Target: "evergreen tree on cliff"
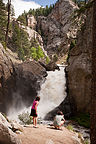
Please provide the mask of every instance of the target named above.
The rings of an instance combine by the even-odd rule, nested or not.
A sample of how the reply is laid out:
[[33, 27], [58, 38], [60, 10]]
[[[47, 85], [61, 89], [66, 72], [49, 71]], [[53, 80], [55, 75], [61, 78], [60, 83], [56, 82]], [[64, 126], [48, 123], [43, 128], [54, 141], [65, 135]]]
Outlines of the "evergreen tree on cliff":
[[2, 45], [5, 40], [5, 36], [6, 24], [7, 21], [6, 16], [6, 8], [4, 2], [3, 4], [3, 0], [0, 0], [0, 42], [2, 42]]
[[91, 137], [91, 144], [96, 144], [96, 0], [94, 0], [93, 9], [93, 42], [92, 57], [92, 95], [91, 110], [91, 133], [90, 131]]
[[10, 13], [11, 9], [11, 0], [8, 0], [8, 19], [6, 32], [5, 38], [5, 42], [7, 45], [8, 37], [9, 28], [10, 20], [10, 15], [11, 11]]

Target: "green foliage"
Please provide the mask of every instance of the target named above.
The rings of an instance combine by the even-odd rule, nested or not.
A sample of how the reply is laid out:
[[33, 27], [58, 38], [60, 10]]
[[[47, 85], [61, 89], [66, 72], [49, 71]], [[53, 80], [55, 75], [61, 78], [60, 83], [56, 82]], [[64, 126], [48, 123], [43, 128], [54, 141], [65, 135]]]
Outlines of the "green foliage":
[[36, 47], [32, 47], [30, 50], [30, 56], [37, 61], [38, 59], [39, 61], [39, 59], [44, 57], [44, 54], [41, 48], [40, 47], [39, 45], [38, 47], [34, 48]]
[[37, 58], [37, 54], [35, 46], [34, 48], [33, 46], [30, 50], [30, 55], [33, 59], [38, 60]]
[[87, 113], [79, 113], [81, 114], [77, 114], [77, 116], [72, 117], [71, 120], [73, 120], [77, 122], [78, 122], [78, 124], [87, 128], [90, 128], [90, 115]]
[[5, 50], [6, 50], [6, 46], [7, 48], [5, 41], [1, 41], [2, 44]]
[[[32, 124], [33, 124], [33, 117], [31, 116], [30, 115], [28, 111], [26, 112], [21, 113], [23, 114], [18, 115], [19, 120], [24, 124], [29, 124], [27, 125]], [[41, 124], [42, 118], [39, 117], [37, 121], [38, 124]]]
[[43, 58], [44, 57], [44, 53], [41, 48], [42, 47], [38, 46], [37, 51], [37, 55], [38, 59]]
[[90, 144], [90, 143], [87, 139], [86, 141], [85, 139], [84, 144]]
[[32, 15], [36, 17], [39, 16], [48, 16], [51, 12], [54, 6], [55, 5], [50, 5], [49, 8], [47, 4], [45, 8], [41, 7], [35, 10], [34, 9], [30, 9], [28, 13], [30, 15]]
[[70, 50], [76, 46], [76, 40], [72, 40], [70, 46]]
[[19, 120], [24, 124], [32, 124], [33, 122], [33, 120], [29, 113], [27, 112], [28, 113], [23, 113], [19, 115], [18, 116]]
[[13, 24], [13, 33], [11, 42], [12, 46], [11, 46], [13, 49], [13, 51], [17, 52], [19, 57], [21, 60], [25, 60], [25, 55], [27, 59], [28, 58], [29, 58], [31, 57], [37, 61], [38, 60], [41, 58], [43, 58], [45, 56], [40, 46], [39, 45], [37, 40], [33, 38], [33, 39], [30, 40], [32, 41], [29, 41], [27, 32], [25, 32], [22, 28], [21, 30], [16, 22], [14, 23]]
[[22, 60], [24, 60], [24, 56], [29, 55], [29, 50], [30, 52], [29, 48], [30, 50], [30, 45], [31, 45], [28, 39], [28, 35], [27, 32], [26, 32], [23, 30], [19, 28], [18, 24], [14, 23], [13, 25], [13, 29], [12, 42], [11, 40], [13, 47], [14, 51], [18, 53], [19, 58]]
[[80, 7], [86, 4], [88, 0], [71, 0], [77, 5], [79, 6], [77, 7]]
[[0, 0], [0, 42], [4, 42], [5, 40], [5, 35], [7, 22], [6, 10], [5, 3], [4, 5], [3, 0]]
[[50, 59], [47, 55], [46, 57], [46, 63], [47, 65], [50, 61]]
[[21, 21], [19, 22], [24, 23], [22, 24], [26, 26], [27, 24], [27, 13], [25, 12], [17, 18], [17, 21]]
[[45, 17], [49, 15], [51, 12], [54, 6], [55, 5], [50, 5], [48, 8], [47, 4], [45, 8], [43, 7], [41, 7], [37, 9], [30, 9], [28, 13], [24, 12], [23, 14], [19, 16], [17, 20], [24, 24], [25, 25], [27, 25], [27, 17], [28, 15], [32, 15], [35, 16], [36, 19], [38, 16], [45, 16]]
[[76, 19], [78, 17], [79, 18], [83, 13], [84, 15], [85, 11], [91, 7], [92, 7], [92, 6], [94, 2], [94, 0], [91, 1], [90, 3], [90, 1], [87, 3], [83, 5], [78, 9], [77, 8], [74, 12], [74, 14], [73, 18]]
[[66, 128], [69, 130], [73, 131], [73, 126], [69, 124], [68, 125]]

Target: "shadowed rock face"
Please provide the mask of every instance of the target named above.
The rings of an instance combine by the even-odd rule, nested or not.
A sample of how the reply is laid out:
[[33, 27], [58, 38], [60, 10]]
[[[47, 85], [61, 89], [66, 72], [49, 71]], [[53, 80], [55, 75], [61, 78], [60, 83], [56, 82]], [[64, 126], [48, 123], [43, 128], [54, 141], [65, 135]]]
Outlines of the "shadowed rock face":
[[91, 95], [91, 87], [92, 71], [91, 73], [92, 66], [91, 68], [92, 62], [92, 8], [90, 8], [86, 13], [87, 17], [85, 21], [85, 25], [84, 23], [83, 28], [79, 33], [78, 31], [77, 38], [77, 43], [76, 47], [72, 48], [70, 52], [69, 63], [69, 64], [66, 70], [67, 70], [67, 74], [68, 88], [68, 95], [70, 100], [72, 113], [81, 112], [88, 112], [90, 111]]
[[40, 90], [40, 85], [41, 83], [47, 75], [45, 68], [38, 63], [34, 61], [31, 61], [27, 62], [14, 66], [6, 51], [4, 49], [0, 43], [0, 111], [6, 113], [11, 106], [13, 105], [14, 101], [15, 101], [14, 107], [18, 108], [21, 104], [21, 100], [26, 106], [29, 106], [32, 102], [32, 101], [37, 94], [38, 90]]
[[11, 60], [8, 56], [8, 55], [2, 45], [0, 43], [0, 111], [5, 112], [7, 109], [8, 104], [11, 103], [10, 98], [11, 98], [11, 94], [15, 89], [15, 84], [16, 80], [15, 77], [16, 75], [13, 64]]

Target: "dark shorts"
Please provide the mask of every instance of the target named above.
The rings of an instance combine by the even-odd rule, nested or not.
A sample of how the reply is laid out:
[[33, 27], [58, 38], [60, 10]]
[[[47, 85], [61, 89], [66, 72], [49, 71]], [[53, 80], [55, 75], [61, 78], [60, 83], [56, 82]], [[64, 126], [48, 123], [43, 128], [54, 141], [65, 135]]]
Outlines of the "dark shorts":
[[31, 113], [30, 116], [37, 117], [36, 110], [35, 109], [31, 109]]

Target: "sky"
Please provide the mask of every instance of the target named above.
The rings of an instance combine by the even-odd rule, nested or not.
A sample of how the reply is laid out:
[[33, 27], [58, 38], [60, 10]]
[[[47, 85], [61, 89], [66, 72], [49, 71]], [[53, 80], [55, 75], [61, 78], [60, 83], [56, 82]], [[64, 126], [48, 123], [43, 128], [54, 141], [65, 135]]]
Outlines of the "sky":
[[[31, 7], [32, 10], [34, 8], [35, 9], [41, 7], [39, 6], [44, 6], [52, 4], [53, 4], [58, 0], [11, 0], [12, 2], [13, 7], [14, 5], [15, 12], [15, 16], [16, 18], [24, 12], [24, 9], [27, 13]], [[2, 0], [6, 3], [9, 1], [7, 0]]]
[[[47, 5], [50, 6], [48, 5], [53, 4], [58, 0], [32, 0], [35, 2], [41, 5], [41, 6], [45, 6]], [[33, 1], [31, 0], [23, 0], [26, 1]]]

